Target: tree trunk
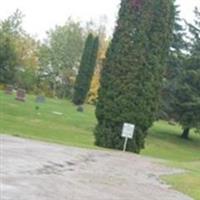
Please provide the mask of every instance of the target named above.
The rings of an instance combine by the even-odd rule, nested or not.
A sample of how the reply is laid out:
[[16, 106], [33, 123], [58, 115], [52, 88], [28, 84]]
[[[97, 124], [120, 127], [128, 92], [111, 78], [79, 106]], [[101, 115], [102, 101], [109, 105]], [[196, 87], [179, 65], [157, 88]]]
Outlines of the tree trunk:
[[189, 139], [189, 134], [190, 128], [185, 128], [183, 131], [182, 135], [180, 136], [184, 139]]

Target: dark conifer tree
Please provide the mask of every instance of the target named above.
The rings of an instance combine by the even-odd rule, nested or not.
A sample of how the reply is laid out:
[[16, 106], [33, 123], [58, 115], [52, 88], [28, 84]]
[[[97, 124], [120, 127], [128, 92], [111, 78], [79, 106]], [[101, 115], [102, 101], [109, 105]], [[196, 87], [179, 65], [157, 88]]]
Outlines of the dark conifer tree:
[[179, 15], [179, 7], [175, 5], [173, 10], [172, 8], [172, 16], [174, 17], [173, 36], [170, 47], [169, 55], [167, 61], [167, 66], [164, 75], [163, 84], [163, 88], [161, 94], [161, 103], [162, 101], [161, 108], [159, 114], [159, 118], [162, 119], [172, 121], [170, 120], [176, 121], [178, 117], [177, 113], [174, 108], [173, 105], [175, 100], [176, 92], [176, 87], [178, 83], [178, 77], [183, 69], [185, 64], [186, 57], [185, 53], [187, 50], [187, 44], [184, 38], [186, 35], [185, 30], [182, 24], [183, 24], [181, 19]]
[[194, 24], [189, 24], [189, 28], [192, 38], [190, 45], [190, 53], [188, 56], [184, 66], [181, 71], [178, 77], [178, 83], [175, 92], [175, 100], [173, 106], [174, 110], [178, 116], [177, 120], [182, 126], [184, 130], [182, 134], [182, 138], [187, 139], [189, 138], [190, 129], [195, 128], [200, 131], [200, 12], [196, 7], [195, 12], [195, 16], [196, 16]]
[[90, 87], [91, 80], [93, 75], [96, 64], [97, 55], [98, 51], [99, 41], [98, 37], [95, 37], [91, 34], [89, 34], [86, 41], [85, 46], [82, 57], [78, 75], [77, 76], [74, 89], [73, 103], [76, 105], [82, 105], [84, 102]]
[[161, 86], [163, 70], [165, 59], [168, 53], [172, 26], [172, 21], [171, 11], [173, 4], [173, 0], [122, 0], [117, 24], [112, 41], [108, 50], [107, 55], [102, 72], [101, 81], [101, 86], [99, 92], [99, 98], [96, 110], [96, 115], [98, 122], [95, 131], [96, 144], [105, 147], [118, 149], [122, 149], [124, 140], [121, 136], [122, 127], [124, 122], [133, 123], [136, 127], [134, 138], [128, 142], [127, 150], [139, 153], [144, 146], [144, 141], [148, 128], [151, 126], [155, 119], [158, 106], [159, 97]]

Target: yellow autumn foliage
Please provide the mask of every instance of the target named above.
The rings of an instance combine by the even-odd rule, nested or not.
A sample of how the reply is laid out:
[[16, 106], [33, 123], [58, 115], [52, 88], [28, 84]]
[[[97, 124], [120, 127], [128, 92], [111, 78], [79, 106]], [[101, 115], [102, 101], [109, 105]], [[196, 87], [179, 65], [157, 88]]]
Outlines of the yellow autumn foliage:
[[87, 103], [91, 104], [95, 104], [98, 97], [98, 90], [100, 86], [100, 76], [103, 63], [104, 59], [105, 59], [106, 53], [108, 46], [109, 43], [108, 40], [105, 35], [101, 35], [100, 40], [100, 45], [97, 57], [97, 62], [94, 74], [92, 79], [90, 88], [87, 99], [86, 98]]

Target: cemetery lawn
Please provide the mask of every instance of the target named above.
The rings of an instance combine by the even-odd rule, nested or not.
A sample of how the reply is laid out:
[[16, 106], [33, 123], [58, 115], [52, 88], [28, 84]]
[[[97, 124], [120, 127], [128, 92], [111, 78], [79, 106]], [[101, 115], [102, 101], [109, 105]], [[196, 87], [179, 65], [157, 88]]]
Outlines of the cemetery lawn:
[[[79, 147], [90, 148], [99, 148], [94, 145], [93, 129], [94, 129], [96, 122], [94, 114], [94, 107], [89, 105], [84, 106], [85, 111], [82, 113], [77, 112], [75, 106], [70, 101], [53, 99], [46, 99], [46, 103], [41, 105], [35, 104], [35, 96], [29, 95], [25, 103], [16, 101], [14, 95], [5, 95], [3, 91], [0, 91], [0, 134], [8, 134], [16, 136], [40, 140]], [[185, 169], [186, 173], [173, 176], [161, 177], [176, 189], [192, 197], [196, 200], [200, 200], [200, 134], [191, 133], [191, 138], [188, 142], [180, 138], [181, 128], [178, 126], [174, 126], [170, 125], [166, 122], [161, 121], [156, 123], [149, 131], [149, 135], [146, 142], [146, 147], [141, 154], [147, 156], [162, 159], [161, 163], [174, 167]], [[37, 105], [40, 109], [35, 109]]]

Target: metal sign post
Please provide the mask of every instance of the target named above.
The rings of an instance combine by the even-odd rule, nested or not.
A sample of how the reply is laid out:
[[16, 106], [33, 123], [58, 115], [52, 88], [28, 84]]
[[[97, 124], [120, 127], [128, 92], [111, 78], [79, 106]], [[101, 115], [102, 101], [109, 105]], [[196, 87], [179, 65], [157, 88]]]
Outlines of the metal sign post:
[[126, 137], [125, 140], [123, 150], [124, 153], [126, 150], [128, 139], [128, 137]]
[[126, 138], [125, 139], [123, 150], [125, 153], [127, 145], [128, 141], [128, 139], [132, 139], [134, 134], [135, 126], [134, 124], [124, 123], [122, 131], [122, 137]]

